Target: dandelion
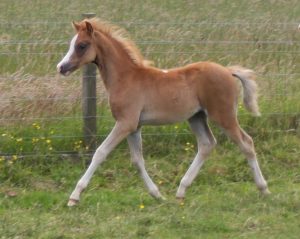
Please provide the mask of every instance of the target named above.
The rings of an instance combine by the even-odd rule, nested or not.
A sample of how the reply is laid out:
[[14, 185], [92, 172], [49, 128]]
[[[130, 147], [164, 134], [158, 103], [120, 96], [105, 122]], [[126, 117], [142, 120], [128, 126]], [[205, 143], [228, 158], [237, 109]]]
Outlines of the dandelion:
[[38, 142], [40, 140], [37, 138], [32, 138], [32, 142], [33, 144]]
[[145, 207], [144, 204], [140, 204], [139, 208], [142, 209], [146, 208]]
[[17, 155], [13, 155], [12, 158], [15, 162], [18, 158]]
[[75, 145], [74, 148], [74, 150], [79, 150], [80, 149], [80, 145]]
[[39, 130], [41, 128], [39, 124], [37, 123], [33, 123], [32, 125], [35, 129]]
[[50, 144], [51, 142], [50, 138], [49, 140], [48, 138], [46, 141], [47, 144]]

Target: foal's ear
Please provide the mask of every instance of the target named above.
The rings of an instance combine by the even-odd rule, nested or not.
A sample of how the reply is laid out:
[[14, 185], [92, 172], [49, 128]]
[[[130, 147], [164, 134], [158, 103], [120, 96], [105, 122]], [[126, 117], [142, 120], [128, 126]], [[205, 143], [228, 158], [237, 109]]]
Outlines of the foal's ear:
[[93, 27], [90, 22], [86, 21], [85, 24], [86, 22], [86, 27], [87, 33], [91, 36], [92, 35], [94, 30], [93, 31]]
[[80, 29], [80, 24], [79, 24], [74, 21], [72, 23], [73, 28], [78, 32]]

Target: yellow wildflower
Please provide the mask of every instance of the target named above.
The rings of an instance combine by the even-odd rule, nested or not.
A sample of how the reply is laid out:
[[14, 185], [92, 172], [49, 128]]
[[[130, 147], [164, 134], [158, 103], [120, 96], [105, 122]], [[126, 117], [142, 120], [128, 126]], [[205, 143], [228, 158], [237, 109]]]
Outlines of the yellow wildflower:
[[37, 129], [40, 129], [41, 128], [39, 124], [37, 123], [33, 123], [32, 126]]
[[39, 138], [32, 138], [32, 143], [37, 143], [39, 140]]
[[145, 206], [142, 204], [140, 204], [139, 208], [142, 209], [144, 209]]

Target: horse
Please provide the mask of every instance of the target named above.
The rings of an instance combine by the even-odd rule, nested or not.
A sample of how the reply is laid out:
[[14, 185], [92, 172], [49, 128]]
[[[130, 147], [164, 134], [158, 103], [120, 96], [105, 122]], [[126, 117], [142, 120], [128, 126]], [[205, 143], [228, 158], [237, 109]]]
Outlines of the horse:
[[220, 127], [233, 142], [237, 145], [246, 158], [253, 173], [255, 183], [260, 192], [265, 195], [270, 193], [267, 183], [262, 174], [256, 155], [252, 138], [240, 127], [237, 117], [237, 109], [240, 80], [243, 91], [243, 102], [246, 109], [255, 115], [260, 115], [257, 100], [257, 88], [254, 71], [238, 66], [225, 67], [213, 62], [202, 62], [192, 63], [181, 67], [164, 70], [154, 67], [149, 61], [145, 60], [139, 50], [124, 29], [92, 17], [79, 22], [71, 22], [76, 33], [72, 39], [67, 53], [57, 66], [57, 71], [65, 77], [85, 64], [94, 63], [98, 68], [109, 98], [109, 103], [112, 114], [116, 122], [112, 130], [107, 137], [95, 151], [90, 164], [88, 168], [77, 184], [68, 201], [68, 206], [75, 206], [79, 201], [81, 192], [86, 188], [97, 167], [103, 163], [109, 154], [122, 140], [126, 138], [129, 146], [132, 162], [137, 168], [150, 194], [156, 199], [165, 199], [161, 194], [157, 186], [152, 180], [146, 170], [142, 150], [141, 127], [145, 125], [159, 125], [170, 124], [187, 120], [190, 126], [192, 133], [196, 136], [198, 151], [187, 171], [181, 180], [176, 195], [178, 199], [183, 200], [187, 189], [192, 183], [209, 154], [216, 145], [216, 140], [208, 125], [208, 119]]

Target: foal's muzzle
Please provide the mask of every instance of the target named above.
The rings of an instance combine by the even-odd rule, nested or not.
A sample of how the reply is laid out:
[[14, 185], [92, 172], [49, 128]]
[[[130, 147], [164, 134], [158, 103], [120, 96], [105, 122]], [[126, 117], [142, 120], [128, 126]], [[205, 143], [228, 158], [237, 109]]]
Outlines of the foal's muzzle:
[[74, 65], [70, 63], [65, 63], [63, 64], [58, 64], [57, 67], [57, 71], [61, 74], [65, 76], [69, 75], [71, 73], [75, 70], [76, 70], [77, 67]]

